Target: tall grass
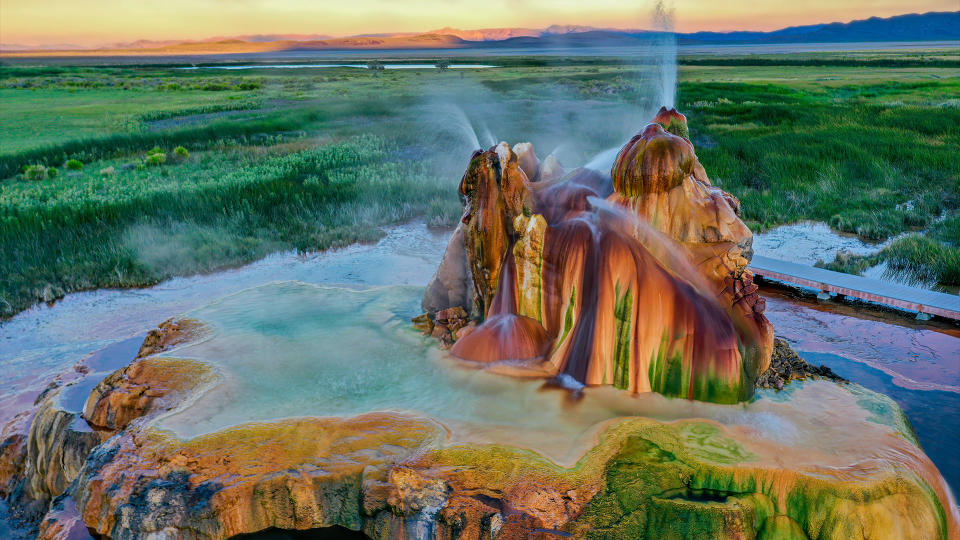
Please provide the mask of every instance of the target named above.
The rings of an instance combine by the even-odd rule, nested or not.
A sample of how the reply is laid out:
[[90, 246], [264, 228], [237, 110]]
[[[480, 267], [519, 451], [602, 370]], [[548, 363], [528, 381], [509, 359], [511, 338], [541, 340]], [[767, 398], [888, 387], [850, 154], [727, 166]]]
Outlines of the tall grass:
[[366, 135], [335, 144], [283, 154], [260, 148], [237, 147], [235, 160], [223, 160], [221, 152], [208, 152], [199, 159], [196, 154], [183, 164], [120, 172], [109, 179], [90, 172], [69, 181], [5, 182], [0, 193], [0, 245], [4, 246], [4, 256], [0, 261], [0, 314], [7, 317], [39, 301], [48, 301], [72, 291], [105, 287], [146, 285], [171, 276], [205, 271], [254, 260], [278, 249], [314, 250], [374, 239], [379, 234], [376, 226], [422, 215], [445, 199], [455, 198], [452, 187], [430, 176], [421, 163], [390, 159], [396, 148], [381, 138]]
[[888, 106], [858, 101], [834, 101], [832, 97], [815, 95], [786, 88], [755, 85], [724, 85], [714, 84], [685, 85], [682, 89], [683, 106], [688, 116], [698, 156], [713, 178], [741, 199], [745, 217], [761, 228], [806, 219], [823, 221], [840, 230], [855, 233], [867, 239], [881, 239], [930, 225], [937, 216], [960, 208], [960, 109], [916, 105]]
[[306, 109], [297, 109], [288, 111], [278, 111], [252, 118], [221, 120], [194, 127], [154, 132], [146, 131], [107, 134], [99, 137], [76, 140], [17, 153], [0, 155], [0, 178], [7, 178], [17, 174], [26, 166], [35, 164], [58, 165], [69, 159], [78, 159], [86, 161], [108, 158], [155, 146], [190, 145], [196, 143], [209, 143], [213, 141], [234, 139], [267, 133], [298, 130], [320, 118], [318, 111]]
[[[365, 70], [297, 74], [202, 75], [160, 67], [0, 68], [6, 111], [14, 115], [26, 104], [31, 113], [12, 117], [0, 168], [0, 317], [71, 291], [100, 287], [144, 285], [174, 275], [205, 271], [253, 260], [277, 249], [318, 249], [376, 237], [378, 225], [425, 214], [431, 224], [454, 224], [460, 213], [454, 184], [467, 156], [456, 156], [438, 128], [446, 121], [429, 102], [454, 102], [501, 139], [533, 139], [541, 152], [566, 146], [571, 163], [624, 140], [618, 130], [641, 130], [643, 118], [633, 127], [642, 67], [608, 59], [515, 58], [494, 61], [512, 67], [468, 73], [466, 79], [397, 70], [374, 76]], [[956, 77], [889, 70], [868, 67], [796, 68], [797, 81], [779, 78], [792, 64], [778, 59], [780, 68], [735, 59], [738, 69], [689, 67], [682, 70], [678, 106], [690, 119], [691, 137], [711, 180], [740, 198], [746, 219], [757, 229], [804, 219], [822, 220], [842, 230], [877, 239], [928, 228], [930, 236], [951, 250], [960, 245], [960, 108], [955, 105], [960, 82]], [[949, 250], [905, 243], [897, 254], [890, 246], [891, 267], [920, 268], [926, 258], [950, 264]], [[25, 166], [60, 166], [71, 157], [87, 164], [80, 172], [61, 170], [57, 178], [16, 179]], [[202, 117], [187, 127], [178, 118], [254, 107], [273, 102], [284, 109]], [[168, 157], [166, 164], [140, 170], [123, 167], [143, 162], [146, 150], [159, 146]], [[428, 168], [443, 158], [455, 169], [441, 183]], [[249, 93], [180, 91], [174, 88], [238, 88], [257, 82]], [[144, 121], [180, 127], [156, 131], [143, 130]], [[173, 159], [174, 147], [189, 147], [189, 157]], [[822, 71], [851, 80], [817, 81]], [[772, 82], [729, 82], [731, 75]], [[64, 106], [48, 112], [37, 104], [63, 102]], [[308, 133], [308, 137], [281, 137], [284, 132]], [[344, 137], [373, 132], [389, 137]], [[37, 141], [59, 141], [36, 150]]]
[[886, 262], [890, 272], [895, 275], [903, 277], [910, 281], [925, 282], [935, 282], [948, 285], [960, 285], [960, 249], [928, 237], [917, 235], [910, 235], [894, 241], [882, 251], [881, 256]]
[[784, 58], [785, 57], [767, 58], [754, 56], [734, 57], [702, 57], [680, 56], [677, 64], [693, 66], [747, 66], [751, 67], [768, 66], [798, 66], [876, 68], [914, 68], [931, 67], [954, 68], [958, 65], [955, 59], [925, 57], [921, 58], [840, 58], [832, 57]]
[[917, 234], [913, 234], [896, 239], [878, 253], [867, 255], [857, 255], [842, 251], [830, 262], [819, 261], [816, 266], [840, 272], [860, 275], [869, 268], [885, 262], [887, 266], [885, 275], [911, 283], [922, 284], [960, 285], [960, 251], [957, 247], [930, 237]]

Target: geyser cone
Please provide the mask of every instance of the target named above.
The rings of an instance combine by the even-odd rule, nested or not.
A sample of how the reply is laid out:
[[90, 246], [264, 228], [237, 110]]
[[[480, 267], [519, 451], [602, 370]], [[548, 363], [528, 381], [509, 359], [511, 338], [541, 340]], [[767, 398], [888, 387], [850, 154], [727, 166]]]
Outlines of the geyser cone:
[[[765, 303], [759, 296], [751, 274], [747, 268], [752, 252], [752, 233], [739, 217], [740, 203], [736, 198], [709, 183], [706, 173], [693, 152], [692, 144], [683, 136], [665, 131], [664, 124], [677, 133], [686, 133], [686, 118], [673, 110], [661, 109], [654, 124], [649, 125], [622, 149], [613, 167], [612, 175], [617, 192], [607, 198], [614, 206], [629, 209], [644, 222], [678, 242], [721, 300], [737, 330], [747, 376], [751, 382], [768, 367], [773, 345], [773, 329], [763, 314]], [[635, 234], [642, 242], [646, 234], [643, 227], [637, 227]]]
[[[671, 396], [725, 403], [746, 399], [752, 394], [754, 381], [768, 365], [772, 347], [772, 329], [762, 313], [764, 305], [746, 268], [753, 236], [738, 216], [739, 201], [709, 183], [686, 135], [686, 118], [674, 110], [662, 109], [655, 119], [620, 150], [609, 177], [593, 169], [578, 169], [557, 182], [542, 178], [546, 162], [538, 163], [529, 144], [515, 146], [523, 161], [504, 143], [474, 156], [460, 186], [467, 199], [462, 239], [477, 294], [473, 314], [485, 322], [457, 342], [452, 350], [457, 357], [482, 362], [521, 360], [538, 373], [567, 375], [586, 385], [610, 385], [634, 392], [654, 391]], [[530, 183], [522, 169], [537, 169], [541, 181]]]
[[615, 191], [625, 197], [635, 197], [655, 193], [663, 193], [677, 186], [692, 173], [695, 157], [692, 144], [685, 139], [667, 132], [658, 124], [650, 124], [640, 133], [634, 136], [620, 151], [611, 173]]
[[686, 116], [673, 109], [669, 109], [664, 106], [658, 112], [653, 121], [661, 126], [667, 131], [681, 137], [689, 140], [689, 131]]
[[505, 142], [485, 152], [475, 152], [460, 184], [460, 192], [467, 200], [467, 206], [462, 220], [466, 228], [465, 235], [467, 254], [474, 279], [478, 312], [483, 316], [487, 315], [500, 279], [501, 266], [514, 237], [513, 220], [529, 208], [530, 195], [527, 177], [520, 168], [517, 156]]

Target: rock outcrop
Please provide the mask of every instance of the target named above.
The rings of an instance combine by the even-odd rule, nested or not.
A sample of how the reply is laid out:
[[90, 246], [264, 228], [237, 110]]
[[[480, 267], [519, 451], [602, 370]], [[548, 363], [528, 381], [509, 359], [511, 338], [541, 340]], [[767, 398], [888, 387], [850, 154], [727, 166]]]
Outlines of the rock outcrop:
[[818, 366], [807, 363], [793, 350], [785, 340], [777, 338], [774, 343], [774, 349], [770, 366], [759, 378], [757, 384], [758, 388], [770, 388], [782, 390], [793, 380], [803, 380], [809, 378], [821, 378], [844, 384], [849, 382], [832, 371], [829, 367], [822, 365]]
[[[752, 440], [750, 436], [712, 422], [693, 420], [665, 423], [639, 418], [621, 421], [605, 431], [594, 446], [573, 468], [563, 468], [528, 450], [499, 445], [447, 445], [444, 427], [426, 418], [396, 413], [373, 413], [351, 418], [299, 419], [241, 426], [186, 441], [137, 424], [93, 450], [73, 489], [81, 517], [94, 532], [119, 540], [162, 534], [167, 538], [222, 538], [269, 528], [302, 529], [337, 526], [362, 531], [371, 538], [455, 538], [465, 540], [530, 538], [762, 538], [785, 533], [797, 538], [951, 537], [956, 517], [943, 503], [949, 497], [912, 437], [895, 417], [862, 433], [869, 440], [878, 440], [871, 430], [885, 431], [891, 452], [845, 471], [809, 466], [807, 457], [781, 465], [794, 450]], [[890, 399], [858, 389], [856, 396], [839, 387], [826, 393], [844, 406], [858, 400], [864, 409], [897, 411]], [[800, 394], [816, 394], [819, 389], [811, 387]]]
[[[543, 167], [527, 142], [512, 149], [505, 143], [473, 155], [459, 188], [466, 200], [462, 227], [457, 229], [422, 305], [429, 313], [460, 305], [472, 313], [479, 326], [454, 344], [451, 351], [462, 359], [478, 362], [524, 364], [530, 372], [549, 376], [566, 375], [586, 385], [608, 384], [635, 392], [655, 391], [670, 396], [728, 403], [750, 398], [758, 376], [768, 368], [773, 345], [773, 329], [763, 314], [765, 305], [747, 269], [753, 236], [739, 217], [739, 201], [710, 183], [694, 152], [683, 115], [663, 109], [655, 120], [622, 148], [609, 177], [587, 169], [575, 169], [562, 180], [544, 180]], [[457, 283], [473, 279], [473, 295], [449, 294]], [[458, 303], [443, 306], [444, 296]]]
[[[146, 370], [140, 362], [130, 360], [155, 354], [202, 335], [202, 329], [195, 321], [170, 319], [145, 336], [123, 340], [93, 354], [77, 363], [70, 371], [57, 376], [37, 399], [34, 409], [22, 413], [4, 427], [0, 444], [0, 495], [14, 502], [17, 509], [16, 517], [25, 521], [35, 520], [44, 514], [48, 505], [54, 500], [54, 511], [62, 511], [63, 505], [58, 502], [76, 478], [94, 448], [136, 418], [150, 412], [154, 399], [163, 397], [174, 384], [166, 384], [168, 376], [176, 378], [176, 388], [188, 388], [204, 379], [187, 370], [165, 371], [163, 363], [151, 363]], [[41, 529], [41, 538], [74, 538], [72, 531], [87, 530], [78, 524], [66, 526], [54, 514]], [[92, 406], [85, 413], [85, 405], [89, 400]]]
[[83, 417], [100, 435], [100, 439], [105, 440], [117, 432], [123, 430], [133, 421], [155, 411], [169, 409], [178, 404], [182, 395], [214, 380], [214, 376], [201, 366], [175, 359], [152, 359], [148, 361], [137, 359], [127, 367], [113, 373], [94, 387], [85, 402]]
[[474, 303], [474, 285], [469, 262], [466, 252], [466, 242], [464, 234], [465, 224], [461, 222], [456, 227], [442, 259], [441, 263], [428, 286], [421, 303], [422, 309], [431, 315], [439, 311], [453, 307], [472, 307]]

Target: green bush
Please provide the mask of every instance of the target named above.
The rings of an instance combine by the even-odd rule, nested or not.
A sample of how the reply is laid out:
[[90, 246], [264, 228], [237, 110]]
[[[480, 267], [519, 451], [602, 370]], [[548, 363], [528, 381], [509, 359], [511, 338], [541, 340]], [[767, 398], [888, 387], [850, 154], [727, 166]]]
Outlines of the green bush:
[[53, 167], [49, 167], [46, 171], [48, 179], [49, 178], [55, 178], [58, 176], [59, 172], [57, 168]]
[[70, 159], [65, 163], [65, 167], [70, 170], [78, 171], [83, 169], [83, 163], [76, 159]]
[[144, 163], [148, 166], [160, 166], [166, 162], [166, 154], [161, 152], [154, 153], [148, 153]]
[[[262, 118], [248, 119], [240, 121], [222, 120], [203, 125], [175, 130], [125, 132], [108, 134], [101, 137], [75, 140], [7, 155], [0, 158], [0, 178], [6, 178], [22, 171], [24, 166], [40, 162], [55, 162], [82, 152], [85, 160], [89, 161], [114, 157], [118, 152], [128, 151], [132, 153], [141, 152], [144, 147], [154, 144], [168, 145], [190, 143], [212, 144], [217, 142], [237, 140], [261, 133], [287, 132], [300, 129], [319, 118], [319, 113], [313, 110], [296, 110], [271, 112]], [[250, 108], [242, 103], [243, 108]]]
[[42, 180], [48, 178], [48, 170], [45, 166], [41, 165], [31, 165], [26, 167], [23, 174], [25, 179], [30, 180]]
[[174, 156], [180, 159], [185, 159], [189, 158], [189, 152], [185, 147], [181, 146], [176, 146], [173, 151]]
[[150, 150], [146, 152], [148, 156], [156, 154], [160, 154], [164, 153], [162, 149], [159, 147], [155, 147]]

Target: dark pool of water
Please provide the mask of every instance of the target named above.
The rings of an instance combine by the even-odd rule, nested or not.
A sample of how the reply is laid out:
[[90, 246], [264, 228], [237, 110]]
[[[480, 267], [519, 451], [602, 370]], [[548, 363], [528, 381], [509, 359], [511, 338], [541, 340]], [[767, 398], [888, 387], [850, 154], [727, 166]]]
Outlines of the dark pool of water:
[[841, 376], [870, 389], [887, 395], [892, 398], [901, 406], [908, 417], [926, 454], [933, 460], [955, 494], [960, 493], [960, 422], [960, 393], [934, 390], [914, 390], [895, 384], [891, 375], [862, 363], [834, 354], [799, 350], [800, 355], [810, 363], [826, 365]]

